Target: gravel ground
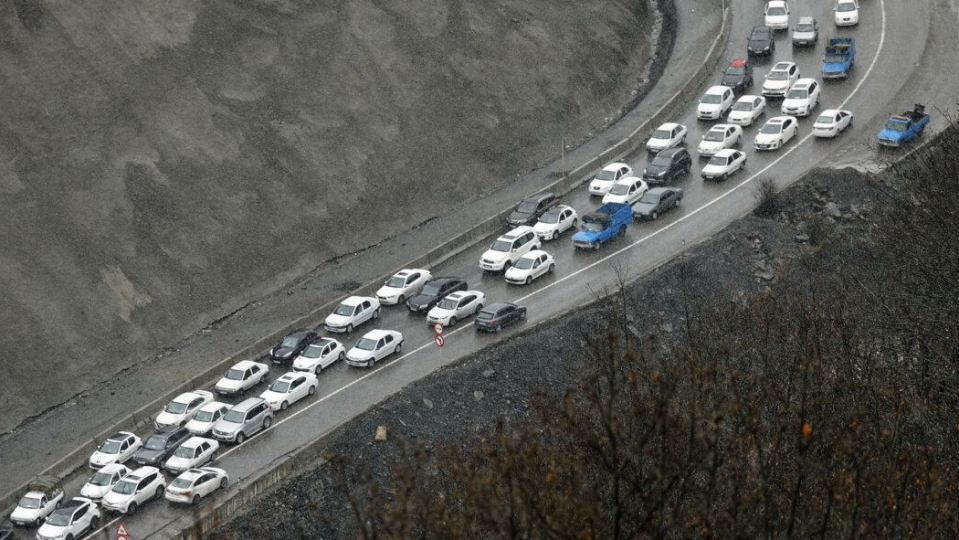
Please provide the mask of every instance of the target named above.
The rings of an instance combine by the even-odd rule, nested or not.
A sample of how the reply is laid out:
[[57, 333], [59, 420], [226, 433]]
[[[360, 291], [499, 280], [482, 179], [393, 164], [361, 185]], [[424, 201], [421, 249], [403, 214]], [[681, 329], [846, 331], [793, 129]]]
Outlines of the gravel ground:
[[[247, 509], [243, 514], [214, 533], [214, 539], [255, 539], [288, 536], [329, 539], [350, 537], [351, 518], [341, 493], [334, 486], [340, 473], [353, 482], [387, 476], [389, 462], [400, 454], [399, 440], [417, 441], [427, 446], [466, 444], [473, 437], [482, 436], [500, 422], [508, 425], [526, 417], [531, 401], [540, 392], [560, 395], [588, 368], [578, 361], [585, 336], [601, 327], [609, 309], [619, 309], [603, 299], [593, 305], [527, 331], [422, 380], [342, 428], [330, 439], [323, 456], [350, 456], [346, 471], [323, 464], [315, 466]], [[656, 334], [665, 341], [681, 338], [685, 313], [695, 313], [699, 306], [720, 306], [726, 302], [742, 302], [767, 287], [785, 286], [784, 280], [802, 279], [793, 263], [803, 257], [824, 263], [837, 262], [856, 250], [861, 232], [881, 224], [877, 192], [870, 176], [846, 169], [814, 171], [806, 178], [778, 196], [779, 210], [769, 217], [747, 216], [704, 244], [627, 286], [629, 330], [640, 335]], [[378, 426], [387, 427], [388, 442], [373, 442]]]

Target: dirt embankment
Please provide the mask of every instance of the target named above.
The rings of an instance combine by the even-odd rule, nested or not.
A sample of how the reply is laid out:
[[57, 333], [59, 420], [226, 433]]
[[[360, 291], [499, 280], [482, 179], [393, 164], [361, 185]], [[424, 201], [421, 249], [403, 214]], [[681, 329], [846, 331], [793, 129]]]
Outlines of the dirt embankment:
[[558, 152], [561, 139], [578, 140], [599, 127], [627, 102], [651, 53], [652, 14], [648, 3], [604, 0], [455, 2], [451, 0], [360, 0], [332, 3], [303, 0], [203, 1], [104, 0], [96, 2], [17, 1], [0, 3], [0, 219], [4, 240], [0, 245], [0, 351], [0, 432], [86, 388], [330, 258], [360, 249], [492, 190]]

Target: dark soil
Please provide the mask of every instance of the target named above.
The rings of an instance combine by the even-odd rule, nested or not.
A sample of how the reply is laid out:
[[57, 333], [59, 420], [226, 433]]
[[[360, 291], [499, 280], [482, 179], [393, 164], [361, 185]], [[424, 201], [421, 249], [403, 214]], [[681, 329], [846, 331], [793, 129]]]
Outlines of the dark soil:
[[334, 3], [287, 0], [36, 2], [0, 2], [0, 222], [5, 238], [0, 245], [0, 348], [5, 352], [0, 375], [0, 433], [154, 353], [329, 260], [360, 249], [500, 187], [558, 153], [561, 140], [580, 141], [617, 117], [623, 105], [637, 102], [665, 66], [674, 32], [663, 31], [655, 64], [646, 71], [654, 44], [648, 41], [655, 19], [646, 3], [604, 0], [456, 2], [449, 0], [362, 0]]
[[[499, 423], [509, 424], [525, 417], [538, 392], [561, 396], [589, 368], [581, 363], [586, 337], [601, 331], [610, 311], [628, 314], [623, 318], [630, 333], [645, 337], [653, 336], [664, 343], [683, 338], [686, 314], [698, 312], [700, 307], [744, 302], [768, 287], [787, 287], [803, 280], [801, 260], [837, 264], [854, 256], [868, 230], [883, 225], [879, 194], [872, 178], [850, 169], [839, 171], [812, 171], [807, 178], [774, 198], [779, 212], [767, 217], [750, 216], [738, 221], [713, 239], [626, 287], [626, 310], [619, 299], [606, 300], [480, 352], [413, 385], [340, 429], [330, 440], [325, 456], [349, 456], [347, 471], [320, 464], [252, 506], [245, 513], [216, 532], [215, 539], [255, 539], [271, 537], [349, 538], [352, 524], [344, 494], [335, 487], [340, 478], [355, 483], [364, 478], [386, 478], [390, 461], [398, 458], [402, 447], [397, 441], [415, 441], [427, 446], [458, 445], [488, 433]], [[378, 425], [388, 428], [387, 442], [373, 442]]]

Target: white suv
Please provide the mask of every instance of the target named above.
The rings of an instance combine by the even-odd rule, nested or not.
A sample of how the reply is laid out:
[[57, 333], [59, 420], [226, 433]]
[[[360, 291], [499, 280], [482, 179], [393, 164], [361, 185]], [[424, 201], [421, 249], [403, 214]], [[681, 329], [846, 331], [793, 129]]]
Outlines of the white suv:
[[701, 99], [697, 108], [697, 118], [700, 120], [718, 120], [732, 107], [734, 98], [734, 93], [732, 88], [724, 86], [713, 86], [708, 89]]
[[164, 477], [156, 467], [145, 466], [137, 469], [127, 475], [114, 485], [104, 498], [102, 505], [103, 509], [130, 515], [135, 514], [140, 506], [153, 499], [163, 497], [166, 484]]
[[79, 538], [89, 531], [94, 531], [98, 527], [101, 514], [97, 506], [89, 499], [81, 497], [74, 497], [52, 513], [36, 533], [37, 540], [58, 540]]
[[786, 95], [785, 99], [781, 105], [781, 111], [783, 115], [796, 116], [808, 116], [819, 104], [821, 90], [819, 84], [815, 79], [805, 78], [796, 81]]
[[528, 226], [519, 226], [498, 238], [481, 257], [479, 267], [485, 271], [502, 271], [509, 267], [530, 250], [541, 248], [541, 242], [535, 233], [533, 228]]

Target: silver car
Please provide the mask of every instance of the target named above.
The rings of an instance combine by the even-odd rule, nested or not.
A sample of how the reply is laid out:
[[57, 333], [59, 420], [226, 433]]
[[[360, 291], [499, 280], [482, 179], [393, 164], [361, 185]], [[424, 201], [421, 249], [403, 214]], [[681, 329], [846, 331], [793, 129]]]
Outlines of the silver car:
[[815, 18], [811, 17], [801, 17], [794, 28], [792, 35], [792, 43], [794, 47], [815, 46], [818, 40], [818, 24]]
[[270, 427], [273, 421], [273, 411], [263, 398], [256, 397], [246, 399], [229, 410], [214, 426], [212, 431], [213, 437], [219, 441], [240, 444], [247, 438]]

